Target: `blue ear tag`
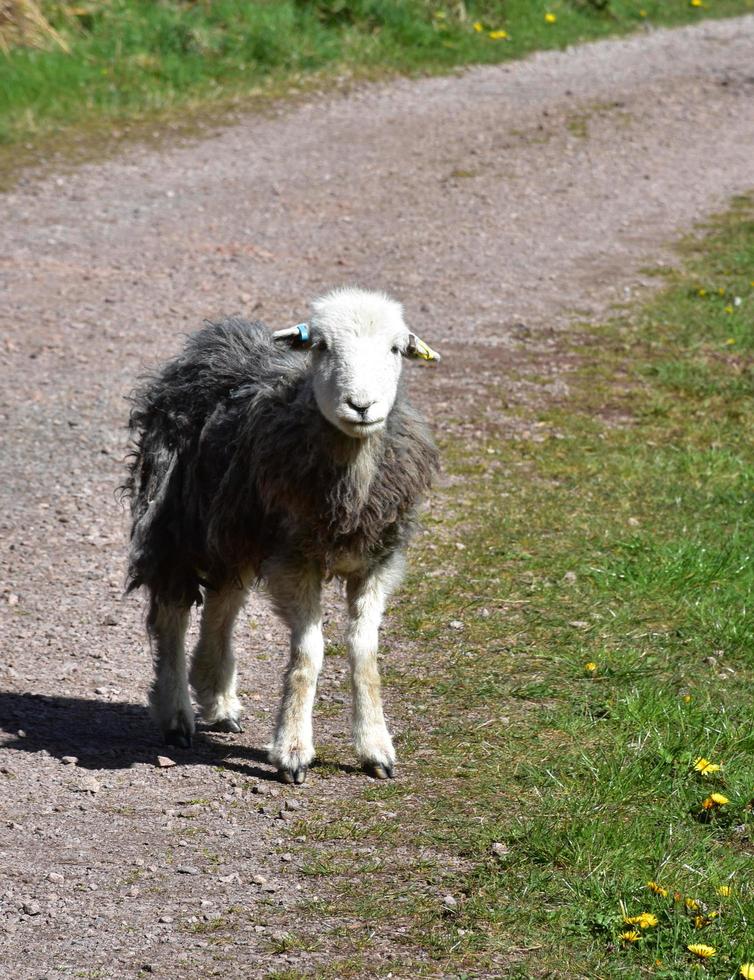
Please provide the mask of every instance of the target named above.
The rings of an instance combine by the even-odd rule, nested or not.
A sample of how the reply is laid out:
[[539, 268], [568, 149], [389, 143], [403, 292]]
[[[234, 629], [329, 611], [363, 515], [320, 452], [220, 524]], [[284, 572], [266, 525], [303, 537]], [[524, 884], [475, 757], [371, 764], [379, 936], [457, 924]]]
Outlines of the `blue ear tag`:
[[301, 344], [305, 344], [309, 343], [310, 339], [310, 331], [308, 323], [298, 323], [295, 328], [298, 332], [299, 337], [299, 341]]

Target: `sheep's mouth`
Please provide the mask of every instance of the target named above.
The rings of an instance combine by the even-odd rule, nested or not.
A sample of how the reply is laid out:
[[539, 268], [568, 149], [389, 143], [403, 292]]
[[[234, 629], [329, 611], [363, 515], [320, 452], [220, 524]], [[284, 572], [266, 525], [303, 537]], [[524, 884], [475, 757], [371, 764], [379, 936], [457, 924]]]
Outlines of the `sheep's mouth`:
[[385, 418], [375, 420], [349, 419], [342, 419], [342, 422], [349, 432], [362, 437], [377, 431], [383, 428], [385, 423]]

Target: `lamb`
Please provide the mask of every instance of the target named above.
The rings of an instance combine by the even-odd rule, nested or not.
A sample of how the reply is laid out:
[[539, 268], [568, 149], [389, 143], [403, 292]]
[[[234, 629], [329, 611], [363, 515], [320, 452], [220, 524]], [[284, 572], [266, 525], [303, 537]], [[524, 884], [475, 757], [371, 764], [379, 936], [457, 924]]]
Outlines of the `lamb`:
[[[233, 318], [210, 324], [187, 340], [184, 351], [134, 393], [130, 422], [133, 444], [125, 490], [131, 501], [132, 526], [127, 589], [145, 588], [148, 595], [147, 629], [156, 667], [149, 703], [168, 744], [189, 747], [195, 727], [189, 681], [206, 724], [234, 733], [242, 731], [232, 640], [233, 624], [253, 584], [264, 584], [290, 633], [290, 653], [270, 756], [282, 780], [301, 785], [314, 758], [312, 711], [324, 650], [320, 599], [323, 582], [335, 577], [345, 582], [348, 614], [347, 640], [353, 696], [352, 728], [356, 754], [366, 772], [376, 778], [393, 777], [396, 755], [383, 713], [377, 660], [379, 627], [387, 599], [402, 578], [407, 545], [417, 522], [417, 510], [438, 466], [438, 453], [424, 420], [408, 403], [401, 386], [402, 357], [440, 360], [438, 355], [406, 327], [400, 304], [379, 293], [350, 288], [331, 292], [314, 303], [312, 322], [270, 333], [262, 323]], [[193, 604], [203, 605], [199, 638], [188, 672], [184, 641]]]

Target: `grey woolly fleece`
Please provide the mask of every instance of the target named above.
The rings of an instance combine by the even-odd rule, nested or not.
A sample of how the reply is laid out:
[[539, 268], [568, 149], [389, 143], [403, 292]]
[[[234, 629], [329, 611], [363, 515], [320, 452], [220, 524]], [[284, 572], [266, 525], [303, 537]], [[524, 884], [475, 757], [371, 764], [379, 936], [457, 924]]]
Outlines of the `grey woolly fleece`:
[[133, 519], [127, 589], [147, 586], [158, 601], [188, 605], [201, 602], [200, 584], [218, 588], [251, 567], [257, 578], [264, 578], [264, 563], [271, 559], [317, 564], [322, 575], [330, 577], [344, 558], [357, 558], [374, 568], [405, 547], [415, 524], [417, 507], [438, 467], [438, 453], [424, 420], [409, 404], [400, 390], [384, 431], [369, 440], [375, 457], [374, 474], [365, 493], [353, 464], [358, 453], [368, 451], [363, 441], [347, 437], [323, 418], [316, 404], [307, 368], [309, 354], [276, 344], [264, 324], [231, 318], [209, 325], [188, 339], [183, 352], [134, 392], [129, 423], [134, 445], [124, 490], [130, 498]]

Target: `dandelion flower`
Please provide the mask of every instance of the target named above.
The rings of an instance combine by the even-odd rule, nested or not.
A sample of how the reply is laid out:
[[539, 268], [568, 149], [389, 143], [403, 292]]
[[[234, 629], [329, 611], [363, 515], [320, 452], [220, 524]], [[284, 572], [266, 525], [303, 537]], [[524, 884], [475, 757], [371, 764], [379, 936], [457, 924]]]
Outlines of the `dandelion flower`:
[[694, 7], [699, 8], [704, 6], [703, 0], [690, 0], [690, 6]]
[[730, 885], [721, 885], [716, 889], [716, 893], [720, 896], [725, 897], [730, 897], [732, 890]]
[[652, 892], [663, 897], [667, 897], [668, 893], [668, 889], [665, 888], [654, 881], [648, 881], [647, 884], [647, 888]]
[[754, 963], [746, 963], [741, 965], [740, 970], [740, 975], [747, 980], [754, 980]]
[[655, 914], [647, 912], [645, 912], [638, 915], [630, 917], [624, 916], [624, 923], [628, 925], [635, 925], [642, 929], [656, 926], [658, 921]]
[[727, 338], [725, 342], [727, 346], [728, 345], [733, 345], [737, 343], [736, 338]]
[[495, 40], [504, 39], [508, 39], [508, 33], [504, 30], [501, 29], [492, 31], [488, 33], [489, 38]]
[[597, 669], [597, 664], [591, 661], [584, 664], [584, 669], [589, 672], [595, 672]]
[[686, 908], [692, 911], [696, 911], [700, 910], [701, 906], [699, 902], [694, 899], [689, 897], [685, 901]]
[[554, 24], [557, 20], [557, 15], [551, 12], [547, 12], [544, 16], [545, 22], [549, 24]]
[[472, 24], [473, 28], [477, 33], [481, 33], [484, 29], [484, 26], [481, 21], [477, 21]]
[[704, 959], [713, 958], [716, 954], [716, 950], [711, 946], [704, 944], [698, 943], [696, 944], [690, 944], [686, 947], [690, 952], [699, 957]]
[[691, 702], [693, 699], [692, 695], [688, 694], [684, 694], [682, 698], [683, 702], [687, 704]]
[[636, 930], [630, 930], [624, 932], [620, 934], [619, 938], [624, 941], [633, 943], [639, 941], [641, 937], [640, 933]]
[[735, 311], [733, 306], [729, 304], [724, 307], [724, 312], [727, 314], [731, 314]]
[[718, 289], [717, 291], [720, 296], [724, 296], [725, 294], [725, 288], [723, 287], [718, 287]]
[[694, 770], [705, 776], [718, 771], [721, 769], [721, 765], [712, 763], [704, 757], [700, 757], [695, 760], [694, 766]]
[[708, 294], [706, 289], [702, 287], [697, 290], [697, 292], [700, 297], [704, 297]]
[[639, 9], [639, 16], [643, 18], [647, 18], [647, 11], [643, 9]]
[[717, 807], [723, 806], [729, 803], [729, 799], [720, 793], [711, 793], [702, 803], [702, 808], [705, 810], [711, 810]]

